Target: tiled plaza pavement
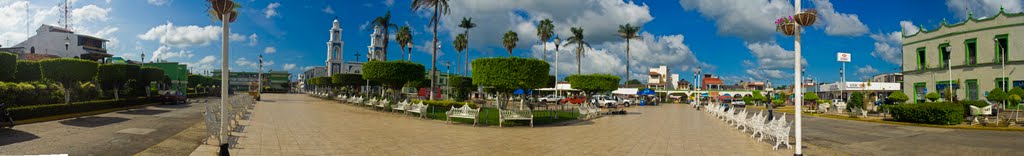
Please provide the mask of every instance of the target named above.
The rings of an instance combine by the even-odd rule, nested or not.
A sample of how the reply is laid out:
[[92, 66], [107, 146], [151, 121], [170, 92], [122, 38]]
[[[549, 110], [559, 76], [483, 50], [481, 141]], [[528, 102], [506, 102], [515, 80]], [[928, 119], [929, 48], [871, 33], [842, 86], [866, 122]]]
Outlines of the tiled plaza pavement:
[[[318, 99], [301, 94], [264, 94], [264, 101], [257, 103], [253, 120], [241, 122], [247, 126], [244, 132], [236, 133], [240, 138], [236, 147], [230, 151], [237, 155], [760, 155], [791, 155], [792, 148], [773, 151], [768, 143], [755, 141], [743, 133], [706, 114], [682, 105], [666, 105], [629, 108], [632, 114], [608, 116], [564, 126], [540, 126], [533, 128], [524, 126], [500, 128], [494, 127], [474, 127], [464, 124], [446, 124], [442, 121], [421, 119], [396, 113], [374, 111], [368, 108]], [[216, 154], [211, 144], [197, 149], [192, 155], [211, 155]]]

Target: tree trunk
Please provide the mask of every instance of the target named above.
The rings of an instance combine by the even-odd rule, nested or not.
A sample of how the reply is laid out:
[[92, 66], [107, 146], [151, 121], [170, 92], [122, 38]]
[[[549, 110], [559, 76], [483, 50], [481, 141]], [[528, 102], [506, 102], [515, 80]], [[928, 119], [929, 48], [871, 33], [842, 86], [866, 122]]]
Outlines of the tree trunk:
[[114, 94], [115, 100], [119, 100], [119, 91], [117, 87], [115, 87], [114, 90]]
[[[432, 50], [432, 55], [431, 70], [429, 71], [430, 81], [430, 87], [429, 92], [428, 99], [430, 100], [434, 100], [435, 90], [436, 75], [435, 74], [437, 57], [436, 59], [437, 51], [437, 45], [438, 41], [437, 36], [437, 23], [440, 22], [435, 20], [433, 23], [433, 46], [429, 48], [433, 49]], [[438, 6], [435, 6], [434, 11], [433, 18], [431, 19], [437, 19], [438, 17]]]
[[627, 83], [631, 80], [629, 79], [630, 73], [630, 42], [628, 38], [626, 40], [627, 45], [626, 48], [626, 54], [627, 52], [626, 59], [626, 69], [625, 78], [626, 76], [625, 82], [627, 82], [623, 84], [629, 84]]
[[69, 87], [65, 86], [65, 93], [64, 91], [65, 99], [65, 104], [71, 105], [70, 104], [70, 95], [71, 89]]
[[582, 53], [581, 55], [582, 50], [577, 49], [577, 53], [576, 57], [577, 63], [577, 73], [578, 75], [581, 74], [581, 57]]

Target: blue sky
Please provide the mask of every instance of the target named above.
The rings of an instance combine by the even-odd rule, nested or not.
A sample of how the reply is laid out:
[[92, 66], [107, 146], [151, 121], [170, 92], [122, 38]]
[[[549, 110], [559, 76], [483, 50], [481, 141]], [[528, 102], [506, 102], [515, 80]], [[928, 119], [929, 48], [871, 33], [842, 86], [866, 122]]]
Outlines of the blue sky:
[[[472, 17], [479, 27], [470, 31], [470, 58], [507, 56], [500, 44], [501, 34], [510, 30], [518, 32], [521, 39], [513, 55], [554, 61], [554, 55], [550, 50], [545, 57], [543, 49], [554, 50], [551, 44], [544, 48], [534, 34], [537, 21], [547, 18], [555, 21], [556, 35], [569, 36], [569, 27], [583, 27], [591, 47], [582, 62], [583, 73], [608, 73], [625, 76], [625, 41], [615, 36], [617, 25], [628, 23], [642, 26], [641, 39], [631, 41], [631, 78], [644, 80], [648, 68], [665, 65], [688, 81], [697, 67], [724, 78], [730, 83], [753, 80], [769, 80], [778, 84], [791, 84], [793, 39], [774, 32], [773, 19], [793, 13], [792, 1], [744, 0], [670, 0], [648, 1], [594, 0], [528, 0], [506, 1], [482, 0], [451, 1], [451, 14], [443, 17], [438, 34], [443, 48], [439, 59], [455, 62], [456, 57], [450, 41], [464, 30], [455, 26], [462, 17]], [[345, 60], [354, 60], [354, 54], [359, 53], [364, 62], [370, 31], [366, 30], [368, 21], [391, 10], [393, 23], [412, 26], [414, 33], [413, 61], [429, 65], [429, 12], [411, 12], [409, 6], [410, 0], [293, 0], [289, 1], [235, 0], [243, 5], [240, 18], [231, 25], [232, 31], [230, 63], [233, 70], [256, 71], [254, 63], [258, 55], [264, 54], [267, 69], [298, 73], [308, 66], [323, 66], [331, 21], [338, 18], [343, 29]], [[821, 81], [836, 81], [841, 64], [835, 61], [835, 52], [852, 52], [854, 62], [847, 64], [848, 79], [859, 80], [866, 76], [895, 71], [899, 67], [901, 31], [916, 32], [919, 25], [932, 30], [944, 19], [951, 23], [962, 21], [970, 11], [977, 17], [991, 16], [1002, 7], [1009, 12], [1020, 12], [1022, 2], [1018, 0], [992, 1], [886, 1], [876, 0], [848, 1], [804, 0], [802, 8], [816, 8], [820, 14], [817, 24], [806, 28], [803, 39], [803, 51], [809, 75]], [[78, 0], [73, 2], [76, 32], [111, 39], [108, 48], [112, 54], [136, 60], [145, 52], [148, 61], [155, 59], [187, 63], [196, 71], [218, 69], [220, 61], [220, 23], [212, 21], [207, 14], [205, 1], [193, 0]], [[0, 20], [9, 22], [0, 23], [0, 44], [9, 45], [24, 40], [26, 27], [33, 31], [41, 24], [56, 24], [58, 15], [57, 3], [62, 0], [0, 0]], [[560, 77], [575, 73], [576, 63], [570, 48], [561, 47], [558, 60]], [[389, 60], [401, 59], [402, 53], [394, 40], [389, 49]]]

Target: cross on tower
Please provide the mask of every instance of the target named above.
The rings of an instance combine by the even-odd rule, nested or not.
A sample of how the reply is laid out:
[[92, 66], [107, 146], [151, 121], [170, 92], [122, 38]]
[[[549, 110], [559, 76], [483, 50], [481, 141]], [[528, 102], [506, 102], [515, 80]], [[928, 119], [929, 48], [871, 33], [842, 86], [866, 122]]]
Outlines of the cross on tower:
[[354, 54], [355, 58], [356, 56], [355, 61], [358, 62], [359, 61], [359, 57], [362, 56], [358, 53]]

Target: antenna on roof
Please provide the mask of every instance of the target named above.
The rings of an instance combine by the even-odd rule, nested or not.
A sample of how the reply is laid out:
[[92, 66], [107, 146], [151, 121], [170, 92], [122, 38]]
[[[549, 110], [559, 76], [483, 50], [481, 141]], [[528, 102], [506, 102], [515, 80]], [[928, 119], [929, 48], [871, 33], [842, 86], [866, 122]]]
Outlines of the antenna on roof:
[[64, 0], [64, 2], [60, 3], [58, 7], [60, 8], [60, 14], [61, 12], [60, 18], [58, 22], [63, 28], [69, 30], [69, 31], [73, 31], [73, 27], [72, 20], [73, 19], [71, 9], [71, 1], [67, 0]]

